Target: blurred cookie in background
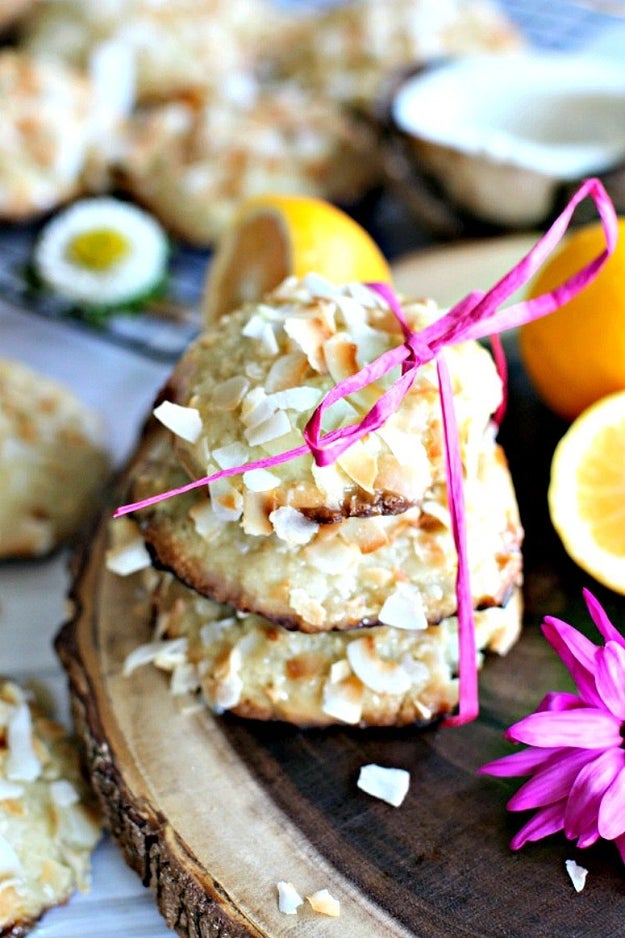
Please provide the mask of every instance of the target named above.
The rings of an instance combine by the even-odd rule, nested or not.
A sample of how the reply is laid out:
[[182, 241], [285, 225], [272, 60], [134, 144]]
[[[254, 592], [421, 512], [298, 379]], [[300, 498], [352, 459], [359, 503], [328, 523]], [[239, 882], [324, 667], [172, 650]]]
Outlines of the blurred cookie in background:
[[156, 4], [147, 0], [110, 0], [102, 4], [90, 0], [61, 0], [53, 3], [42, 3], [34, 11], [22, 30], [22, 41], [29, 50], [84, 68], [100, 44], [111, 41], [124, 46], [132, 56], [137, 80], [138, 100], [170, 99], [176, 95], [202, 93], [207, 89], [217, 89], [228, 74], [250, 68], [265, 50], [282, 18], [276, 7], [264, 0], [173, 0]]
[[95, 804], [80, 773], [77, 752], [64, 727], [47, 716], [24, 689], [12, 681], [0, 680], [0, 934], [11, 936], [23, 936], [49, 908], [65, 903], [76, 889], [86, 891], [90, 884], [90, 858], [102, 832]]
[[35, 557], [45, 555], [84, 526], [96, 509], [109, 472], [109, 462], [104, 443], [105, 433], [100, 417], [81, 403], [71, 391], [17, 361], [0, 358], [0, 559]]
[[199, 246], [213, 245], [230, 225], [240, 200], [264, 191], [312, 195], [341, 202], [355, 202], [379, 175], [370, 130], [335, 106], [314, 97], [293, 82], [263, 88], [248, 75], [233, 76], [219, 93], [207, 95], [200, 101], [179, 100], [141, 110], [132, 120], [121, 166], [121, 185], [131, 196], [154, 213], [165, 226], [186, 241]]
[[9, 48], [0, 51], [0, 221], [28, 221], [54, 209], [69, 200], [89, 190], [107, 185], [107, 167], [112, 151], [111, 133], [131, 106], [133, 95], [130, 76], [123, 70], [124, 58], [118, 50], [109, 47], [93, 60], [91, 73], [82, 72], [60, 62], [54, 62]]
[[520, 33], [499, 8], [489, 0], [441, 0], [435, 3], [424, 0], [352, 0], [293, 19], [280, 35], [273, 56], [278, 73], [296, 78], [304, 85], [328, 98], [359, 105], [373, 102], [380, 93], [384, 80], [401, 66], [414, 66], [439, 58], [481, 51], [506, 51], [522, 45]]

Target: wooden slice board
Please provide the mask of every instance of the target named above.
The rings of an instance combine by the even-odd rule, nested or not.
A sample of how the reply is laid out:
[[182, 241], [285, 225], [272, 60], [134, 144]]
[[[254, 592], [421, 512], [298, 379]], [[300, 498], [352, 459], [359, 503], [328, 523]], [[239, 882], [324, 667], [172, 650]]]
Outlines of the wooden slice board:
[[[256, 724], [212, 715], [168, 694], [167, 677], [148, 666], [125, 678], [121, 670], [127, 653], [150, 637], [148, 608], [135, 580], [114, 577], [104, 569], [105, 524], [81, 557], [74, 588], [77, 615], [59, 634], [56, 646], [69, 677], [74, 716], [90, 775], [104, 805], [108, 823], [128, 862], [151, 888], [168, 925], [184, 936], [303, 936], [455, 938], [621, 938], [623, 931], [623, 868], [609, 844], [578, 852], [559, 836], [512, 854], [507, 845], [522, 819], [506, 814], [505, 803], [518, 783], [489, 779], [475, 773], [480, 764], [508, 751], [501, 734], [509, 724], [534, 708], [546, 691], [567, 687], [567, 676], [536, 627], [547, 612], [584, 625], [580, 588], [590, 585], [617, 621], [624, 622], [625, 603], [588, 581], [565, 556], [547, 520], [546, 487], [551, 451], [564, 427], [531, 396], [511, 342], [511, 406], [501, 437], [509, 456], [526, 531], [526, 626], [522, 640], [505, 659], [488, 659], [481, 678], [481, 715], [475, 723], [459, 729], [302, 731], [280, 724]], [[407, 292], [438, 296], [443, 305], [504, 272], [531, 242], [516, 238], [427, 252], [397, 265], [398, 285]], [[360, 766], [370, 762], [405, 768], [411, 772], [411, 789], [398, 810], [359, 792], [355, 784]], [[276, 883], [288, 879], [303, 896], [325, 887], [342, 903], [339, 920], [316, 915], [306, 903], [294, 917], [277, 910]], [[563, 862], [571, 856], [590, 870], [585, 891], [575, 894]]]

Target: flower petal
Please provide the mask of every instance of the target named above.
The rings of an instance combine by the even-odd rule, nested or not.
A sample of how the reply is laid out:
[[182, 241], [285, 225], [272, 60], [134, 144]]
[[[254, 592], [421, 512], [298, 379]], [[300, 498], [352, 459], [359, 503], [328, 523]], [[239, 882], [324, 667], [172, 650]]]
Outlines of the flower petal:
[[491, 775], [497, 777], [507, 777], [531, 775], [536, 771], [545, 767], [554, 756], [558, 756], [565, 751], [560, 747], [550, 748], [539, 748], [529, 747], [522, 750], [515, 752], [492, 761], [480, 767], [477, 773]]
[[576, 694], [565, 692], [548, 692], [535, 710], [540, 711], [560, 711], [578, 708], [586, 706], [586, 702]]
[[544, 636], [554, 649], [568, 669], [582, 697], [591, 705], [602, 705], [595, 687], [594, 678], [594, 657], [598, 647], [570, 625], [554, 617], [546, 617], [542, 626]]
[[598, 835], [598, 813], [603, 796], [625, 764], [625, 751], [621, 749], [609, 749], [596, 756], [581, 769], [571, 788], [565, 814], [565, 833], [568, 838], [585, 837], [591, 834]]
[[514, 850], [520, 849], [525, 843], [537, 840], [562, 830], [564, 823], [564, 815], [566, 803], [563, 799], [562, 801], [539, 810], [511, 840], [510, 847]]
[[567, 798], [574, 782], [580, 770], [591, 760], [596, 758], [595, 751], [587, 749], [562, 750], [565, 754], [561, 758], [551, 759], [549, 765], [542, 770], [538, 772], [517, 791], [508, 802], [507, 807], [510, 811], [515, 811], [541, 807]]
[[614, 641], [625, 648], [625, 638], [615, 627], [611, 622], [602, 606], [593, 594], [588, 589], [583, 589], [583, 595], [589, 612], [593, 621], [606, 642], [610, 641]]
[[587, 707], [566, 711], [544, 711], [531, 714], [509, 728], [505, 734], [506, 738], [538, 747], [577, 747], [585, 749], [602, 749], [621, 746], [620, 721], [607, 712], [594, 708]]
[[604, 647], [598, 649], [595, 660], [595, 680], [597, 689], [607, 708], [621, 720], [625, 720], [625, 647], [613, 641], [609, 641]]
[[600, 804], [598, 818], [598, 829], [602, 838], [612, 840], [625, 833], [625, 772], [622, 768], [606, 791]]

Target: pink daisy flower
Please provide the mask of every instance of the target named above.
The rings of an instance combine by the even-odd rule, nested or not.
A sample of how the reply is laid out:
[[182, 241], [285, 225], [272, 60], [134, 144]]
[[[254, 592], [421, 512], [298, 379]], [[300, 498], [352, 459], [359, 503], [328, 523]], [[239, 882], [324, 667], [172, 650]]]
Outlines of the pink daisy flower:
[[508, 739], [528, 747], [482, 766], [479, 772], [499, 777], [530, 776], [507, 804], [510, 811], [535, 809], [535, 813], [510, 842], [512, 850], [560, 831], [581, 848], [589, 847], [600, 838], [614, 841], [625, 863], [625, 639], [616, 629], [595, 597], [585, 589], [584, 598], [592, 619], [604, 640], [604, 644], [596, 645], [570, 625], [554, 617], [547, 617], [542, 625], [543, 634], [565, 664], [575, 682], [578, 693], [556, 692], [547, 694], [535, 712], [511, 726], [504, 735]]

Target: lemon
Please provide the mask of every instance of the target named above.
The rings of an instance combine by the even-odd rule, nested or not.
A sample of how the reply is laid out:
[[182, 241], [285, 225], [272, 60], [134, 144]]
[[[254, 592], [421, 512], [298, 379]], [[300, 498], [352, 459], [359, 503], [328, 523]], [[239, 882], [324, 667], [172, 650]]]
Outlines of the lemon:
[[[625, 218], [618, 218], [619, 236], [616, 248], [596, 278], [575, 297], [553, 313], [520, 327], [520, 350], [523, 362], [537, 393], [554, 412], [568, 420], [572, 420], [593, 403], [608, 394], [625, 388]], [[599, 254], [605, 246], [601, 225], [597, 223], [580, 228], [568, 237], [557, 254], [546, 264], [532, 285], [530, 295], [535, 296], [553, 289]]]
[[305, 196], [265, 194], [245, 201], [218, 249], [210, 269], [203, 303], [205, 322], [211, 322], [247, 301], [257, 301], [289, 275], [301, 277], [314, 272], [337, 284], [355, 281], [392, 281], [388, 264], [379, 248], [368, 233], [350, 216], [324, 200]]
[[599, 582], [621, 594], [625, 594], [625, 445], [625, 390], [605, 397], [583, 412], [571, 425], [557, 446], [552, 461], [548, 500], [550, 516], [567, 552], [577, 564]]

